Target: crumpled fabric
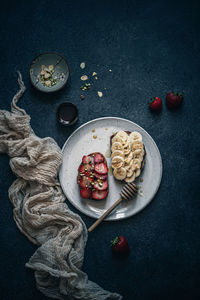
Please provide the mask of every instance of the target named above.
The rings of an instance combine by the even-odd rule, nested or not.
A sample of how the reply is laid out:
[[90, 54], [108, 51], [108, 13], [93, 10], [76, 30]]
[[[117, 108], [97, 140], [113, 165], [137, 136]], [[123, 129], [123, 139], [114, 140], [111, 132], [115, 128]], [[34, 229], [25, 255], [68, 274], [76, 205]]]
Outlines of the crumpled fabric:
[[88, 238], [86, 226], [78, 215], [70, 211], [65, 201], [65, 197], [57, 179], [57, 174], [62, 161], [62, 154], [60, 149], [55, 141], [49, 137], [41, 139], [35, 135], [30, 125], [30, 116], [22, 109], [17, 106], [17, 103], [25, 91], [25, 87], [20, 72], [18, 80], [20, 86], [20, 90], [14, 97], [11, 104], [11, 112], [0, 110], [0, 153], [7, 153], [10, 158], [10, 167], [17, 177], [9, 189], [9, 198], [13, 205], [13, 214], [15, 222], [20, 230], [30, 241], [38, 246], [37, 250], [26, 264], [26, 266], [34, 271], [37, 287], [40, 291], [48, 297], [56, 299], [66, 299], [73, 300], [78, 299], [93, 300], [116, 299], [123, 299], [120, 295], [115, 293], [111, 293], [103, 289], [95, 283], [88, 280], [87, 274], [81, 271], [84, 257], [84, 249]]

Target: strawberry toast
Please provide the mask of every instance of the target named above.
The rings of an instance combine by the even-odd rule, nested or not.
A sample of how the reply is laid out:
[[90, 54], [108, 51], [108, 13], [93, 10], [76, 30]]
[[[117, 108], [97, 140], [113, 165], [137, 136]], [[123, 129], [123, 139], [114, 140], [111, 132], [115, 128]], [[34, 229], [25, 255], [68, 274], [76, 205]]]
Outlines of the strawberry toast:
[[82, 163], [80, 165], [78, 170], [77, 183], [79, 184], [80, 190], [80, 196], [83, 198], [88, 199], [101, 200], [106, 198], [108, 194], [109, 187], [108, 186], [108, 170], [107, 163], [105, 158], [101, 153], [97, 152], [88, 155], [84, 155], [82, 159]]

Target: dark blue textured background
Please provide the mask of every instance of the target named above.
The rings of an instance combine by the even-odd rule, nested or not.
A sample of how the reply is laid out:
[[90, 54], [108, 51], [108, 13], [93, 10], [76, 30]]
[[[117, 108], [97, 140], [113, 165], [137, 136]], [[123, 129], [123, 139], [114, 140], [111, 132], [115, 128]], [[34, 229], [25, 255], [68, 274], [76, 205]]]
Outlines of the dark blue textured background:
[[[200, 101], [199, 97], [200, 45], [199, 1], [163, 1], [155, 0], [121, 1], [63, 0], [39, 1], [2, 1], [0, 12], [0, 81], [1, 85], [0, 100], [0, 109], [9, 109], [11, 100], [18, 88], [16, 71], [21, 70], [27, 90], [20, 104], [31, 116], [31, 124], [37, 135], [41, 137], [51, 136], [62, 146], [73, 130], [85, 122], [101, 116], [117, 116], [129, 119], [139, 124], [155, 139], [162, 155], [164, 171], [160, 189], [152, 203], [135, 217], [118, 222], [105, 222], [90, 234], [85, 253], [84, 269], [88, 274], [89, 278], [109, 290], [121, 293], [125, 300], [147, 300], [200, 299], [200, 228], [199, 165], [200, 156], [199, 123]], [[47, 299], [36, 290], [33, 272], [23, 267], [36, 248], [17, 229], [12, 216], [12, 206], [8, 198], [8, 189], [15, 178], [10, 169], [7, 155], [0, 155], [0, 300], [24, 300]], [[67, 87], [59, 93], [52, 95], [41, 94], [31, 87], [28, 75], [29, 66], [33, 58], [38, 54], [46, 51], [56, 51], [66, 57], [71, 67], [71, 79]], [[166, 109], [165, 102], [161, 114], [154, 114], [149, 111], [147, 103], [152, 96], [160, 96], [164, 100], [166, 93], [171, 90], [184, 92], [184, 104], [182, 109], [172, 112]], [[78, 106], [80, 113], [79, 121], [72, 128], [64, 128], [56, 123], [55, 114], [57, 105], [66, 100], [71, 101]], [[109, 247], [110, 240], [117, 234], [125, 235], [130, 243], [131, 251], [129, 257], [120, 260], [113, 256]], [[83, 73], [78, 65], [83, 61], [87, 62], [85, 71], [88, 75], [95, 70], [98, 74], [98, 79], [83, 101], [80, 100], [80, 77]], [[93, 219], [80, 214], [88, 227], [93, 223]], [[97, 99], [96, 90], [104, 91], [103, 99]], [[70, 204], [71, 210], [78, 212]], [[112, 69], [112, 73], [107, 70]]]

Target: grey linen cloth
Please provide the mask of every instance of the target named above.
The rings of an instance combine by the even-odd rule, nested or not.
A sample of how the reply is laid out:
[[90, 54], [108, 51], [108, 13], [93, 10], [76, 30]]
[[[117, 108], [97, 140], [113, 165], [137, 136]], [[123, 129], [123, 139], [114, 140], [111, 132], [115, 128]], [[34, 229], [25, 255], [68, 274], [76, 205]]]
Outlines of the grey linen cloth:
[[22, 109], [17, 106], [17, 103], [25, 91], [25, 87], [20, 72], [18, 80], [20, 86], [20, 90], [14, 97], [11, 104], [11, 112], [0, 110], [0, 153], [7, 153], [10, 158], [10, 167], [17, 177], [9, 189], [9, 198], [13, 205], [13, 213], [16, 224], [22, 233], [33, 243], [39, 246], [37, 250], [26, 264], [26, 266], [34, 270], [37, 287], [40, 291], [48, 297], [58, 299], [86, 299], [84, 300], [123, 299], [120, 295], [106, 291], [96, 284], [88, 280], [87, 274], [81, 271], [84, 255], [84, 250], [87, 239], [87, 230], [85, 225], [80, 217], [69, 209], [65, 202], [65, 197], [57, 179], [57, 175], [62, 159], [62, 154], [60, 149], [54, 140], [48, 137], [41, 139], [35, 135], [30, 125], [30, 116]]

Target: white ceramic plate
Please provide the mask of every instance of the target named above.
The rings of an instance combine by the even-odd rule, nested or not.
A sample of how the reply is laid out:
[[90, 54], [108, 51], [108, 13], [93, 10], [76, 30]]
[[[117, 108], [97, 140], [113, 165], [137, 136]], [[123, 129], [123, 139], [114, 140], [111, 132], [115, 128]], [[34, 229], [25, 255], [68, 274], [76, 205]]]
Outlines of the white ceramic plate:
[[[105, 157], [110, 147], [110, 136], [115, 132], [120, 130], [137, 131], [142, 134], [144, 144], [146, 151], [146, 164], [139, 178], [143, 178], [143, 183], [138, 179], [134, 182], [142, 186], [143, 196], [137, 195], [137, 197], [131, 200], [122, 202], [105, 220], [118, 220], [132, 216], [145, 208], [155, 195], [160, 185], [162, 174], [162, 162], [160, 153], [156, 144], [150, 135], [142, 128], [136, 124], [128, 120], [114, 117], [106, 117], [93, 120], [86, 123], [79, 127], [67, 140], [64, 145], [62, 150], [63, 156], [63, 162], [59, 174], [60, 183], [65, 194], [68, 199], [78, 210], [87, 215], [94, 218], [99, 218], [119, 197], [120, 192], [123, 186], [123, 183], [116, 181], [112, 175], [109, 175], [108, 179], [109, 183], [109, 194], [107, 198], [99, 201], [83, 199], [80, 197], [79, 188], [77, 181], [78, 168], [82, 160], [82, 156], [95, 152], [101, 152]], [[111, 159], [107, 157], [108, 166], [110, 166]], [[95, 140], [93, 137], [94, 135], [98, 137]]]

